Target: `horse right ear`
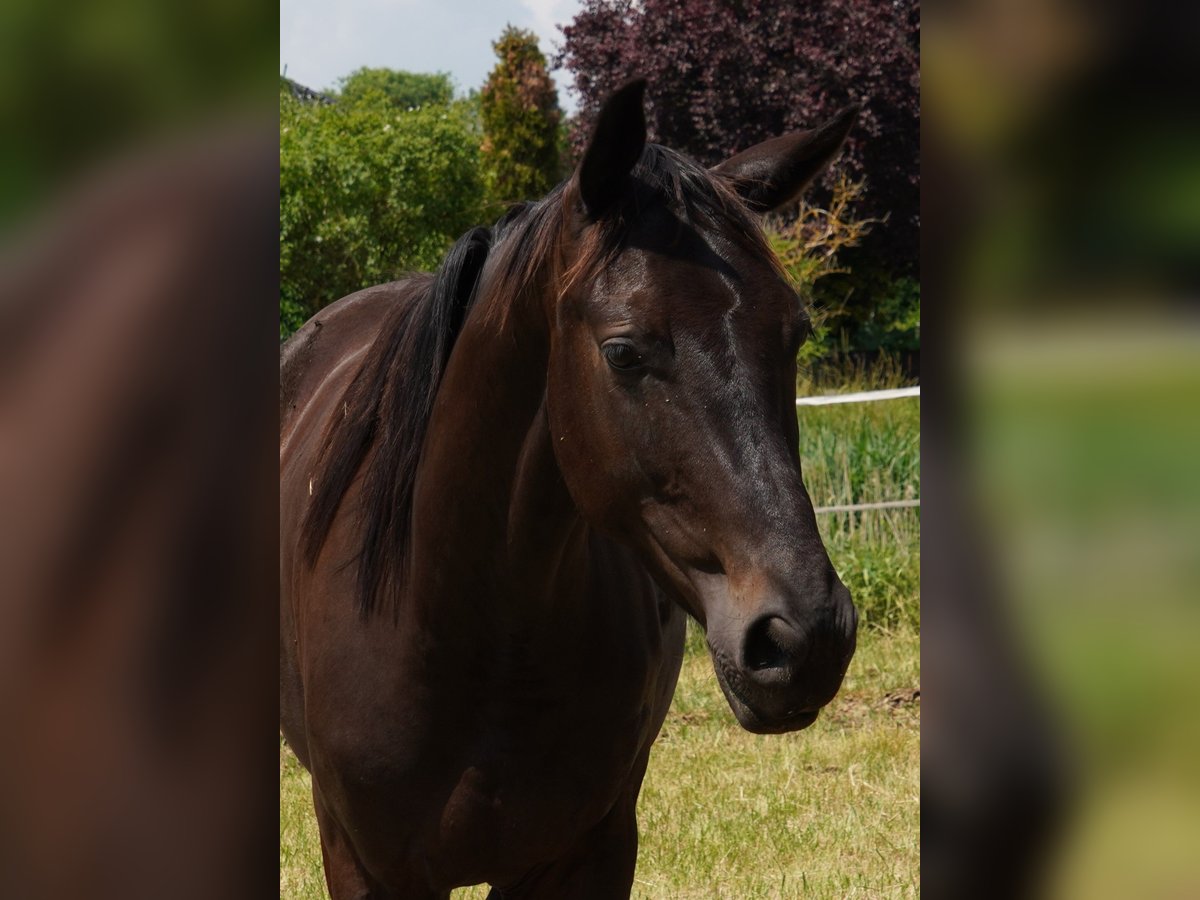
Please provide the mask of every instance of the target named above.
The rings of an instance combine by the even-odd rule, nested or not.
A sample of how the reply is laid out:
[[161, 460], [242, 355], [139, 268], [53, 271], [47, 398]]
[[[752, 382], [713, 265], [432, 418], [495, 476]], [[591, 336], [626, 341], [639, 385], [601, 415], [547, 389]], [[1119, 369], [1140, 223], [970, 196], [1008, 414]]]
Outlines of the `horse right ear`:
[[835, 158], [861, 110], [859, 103], [843, 108], [830, 120], [813, 130], [796, 132], [765, 141], [741, 152], [711, 170], [719, 176], [727, 180], [751, 210], [760, 213], [768, 212], [795, 201], [804, 189]]
[[630, 172], [641, 156], [646, 140], [646, 125], [643, 104], [646, 79], [638, 79], [624, 85], [608, 98], [600, 112], [577, 174], [578, 191], [585, 211], [589, 219], [596, 220], [627, 192]]

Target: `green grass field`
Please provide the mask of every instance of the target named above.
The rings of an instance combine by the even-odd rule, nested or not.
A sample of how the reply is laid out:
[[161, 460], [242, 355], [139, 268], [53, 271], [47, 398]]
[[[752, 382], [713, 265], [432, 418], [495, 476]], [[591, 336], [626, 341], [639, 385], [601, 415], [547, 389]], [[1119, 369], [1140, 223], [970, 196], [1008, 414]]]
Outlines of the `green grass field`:
[[[720, 692], [699, 629], [689, 630], [688, 650], [672, 708], [654, 750], [639, 804], [641, 843], [633, 896], [647, 898], [792, 898], [908, 897], [919, 895], [920, 517], [916, 510], [821, 515], [819, 522], [835, 567], [852, 592], [861, 615], [859, 647], [839, 695], [809, 730], [785, 736], [755, 736], [740, 730]], [[810, 408], [800, 410], [802, 458], [806, 484], [816, 506], [919, 497], [919, 400]], [[280, 742], [280, 895], [287, 900], [314, 900], [326, 897], [308, 776]], [[877, 371], [839, 382], [839, 391], [897, 386], [895, 374]], [[455, 893], [455, 898], [483, 898], [486, 888], [467, 888]], [[801, 383], [801, 394], [829, 392], [828, 385]]]

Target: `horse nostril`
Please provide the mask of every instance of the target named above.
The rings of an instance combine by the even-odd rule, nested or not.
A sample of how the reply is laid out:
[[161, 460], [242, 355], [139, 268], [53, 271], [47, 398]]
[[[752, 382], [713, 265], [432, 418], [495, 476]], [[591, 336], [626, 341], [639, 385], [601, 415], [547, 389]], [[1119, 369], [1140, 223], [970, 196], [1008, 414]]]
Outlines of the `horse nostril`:
[[745, 667], [752, 671], [787, 668], [792, 657], [785, 646], [792, 634], [790, 629], [780, 618], [772, 616], [760, 619], [751, 626], [746, 635], [743, 659]]

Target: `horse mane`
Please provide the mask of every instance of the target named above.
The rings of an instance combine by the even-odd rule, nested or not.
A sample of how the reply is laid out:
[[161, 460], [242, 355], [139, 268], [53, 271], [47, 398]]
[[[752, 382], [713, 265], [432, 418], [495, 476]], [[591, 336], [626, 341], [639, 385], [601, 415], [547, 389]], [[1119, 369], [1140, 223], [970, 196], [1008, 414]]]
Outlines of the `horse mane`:
[[304, 518], [302, 535], [305, 557], [314, 566], [341, 502], [372, 447], [376, 448], [365, 474], [363, 490], [362, 546], [359, 564], [358, 593], [361, 613], [369, 614], [382, 590], [389, 569], [383, 562], [393, 546], [404, 546], [408, 535], [416, 469], [440, 379], [467, 312], [474, 299], [476, 285], [493, 240], [492, 229], [477, 227], [466, 233], [452, 247], [436, 273], [390, 309], [357, 374], [343, 395], [343, 415], [331, 421], [315, 466], [317, 486]]
[[[359, 507], [361, 550], [358, 562], [357, 597], [360, 614], [370, 616], [386, 594], [398, 599], [406, 571], [416, 473], [435, 399], [453, 346], [474, 303], [484, 265], [493, 256], [500, 293], [511, 301], [554, 259], [568, 214], [565, 181], [539, 202], [514, 205], [492, 228], [476, 227], [466, 233], [451, 248], [435, 274], [426, 276], [388, 314], [342, 399], [343, 414], [330, 421], [313, 469], [314, 492], [302, 524], [302, 547], [307, 564], [314, 567], [346, 492], [366, 463]], [[699, 165], [667, 148], [648, 143], [632, 174], [635, 189], [591, 230], [570, 270], [553, 273], [560, 294], [581, 277], [592, 275], [622, 249], [634, 222], [651, 203], [666, 204], [685, 222], [730, 228], [735, 237], [774, 260], [756, 220], [728, 185]]]

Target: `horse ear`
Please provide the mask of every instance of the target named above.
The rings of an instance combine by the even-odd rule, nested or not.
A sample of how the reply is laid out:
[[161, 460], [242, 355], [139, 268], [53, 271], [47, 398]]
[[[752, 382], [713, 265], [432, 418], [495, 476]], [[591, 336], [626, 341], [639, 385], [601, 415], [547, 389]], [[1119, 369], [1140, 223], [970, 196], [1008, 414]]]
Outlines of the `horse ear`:
[[643, 105], [646, 80], [638, 79], [624, 85], [608, 98], [601, 110], [578, 171], [578, 184], [581, 200], [589, 218], [596, 219], [626, 192], [629, 174], [640, 157], [646, 141], [646, 126]]
[[762, 213], [771, 211], [796, 200], [804, 189], [835, 157], [858, 116], [861, 106], [854, 104], [843, 109], [831, 119], [815, 129], [790, 133], [752, 146], [713, 168], [713, 172], [731, 182], [735, 190], [752, 210]]

